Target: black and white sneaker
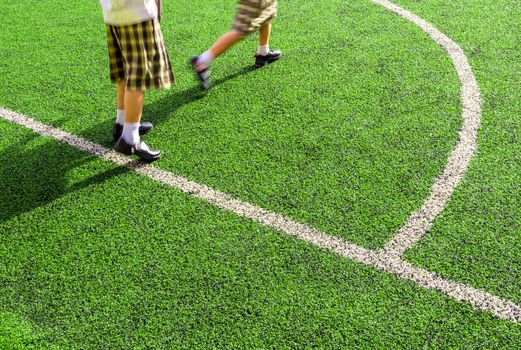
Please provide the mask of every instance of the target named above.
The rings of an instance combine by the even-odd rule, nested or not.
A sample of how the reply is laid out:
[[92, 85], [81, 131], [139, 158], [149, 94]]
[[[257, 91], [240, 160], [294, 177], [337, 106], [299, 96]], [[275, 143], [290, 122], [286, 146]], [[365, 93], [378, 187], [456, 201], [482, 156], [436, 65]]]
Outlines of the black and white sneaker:
[[206, 90], [210, 89], [211, 85], [210, 84], [209, 78], [210, 72], [208, 68], [202, 70], [198, 70], [197, 67], [197, 62], [199, 58], [199, 56], [197, 56], [190, 59], [190, 64], [195, 74], [199, 81], [201, 87]]
[[277, 60], [282, 56], [282, 52], [279, 50], [275, 50], [277, 51], [271, 51], [266, 55], [261, 55], [256, 53], [254, 56], [255, 58], [255, 67], [258, 68], [262, 67]]
[[[123, 129], [123, 125], [122, 125], [115, 123], [113, 127], [112, 132], [113, 141], [116, 142], [118, 141], [122, 134]], [[139, 135], [143, 135], [148, 133], [153, 128], [153, 124], [149, 122], [143, 122], [140, 124], [139, 131]]]
[[116, 142], [115, 150], [120, 153], [127, 155], [136, 155], [139, 159], [147, 162], [151, 162], [160, 158], [161, 154], [160, 150], [152, 150], [142, 141], [134, 145], [128, 144], [122, 137]]

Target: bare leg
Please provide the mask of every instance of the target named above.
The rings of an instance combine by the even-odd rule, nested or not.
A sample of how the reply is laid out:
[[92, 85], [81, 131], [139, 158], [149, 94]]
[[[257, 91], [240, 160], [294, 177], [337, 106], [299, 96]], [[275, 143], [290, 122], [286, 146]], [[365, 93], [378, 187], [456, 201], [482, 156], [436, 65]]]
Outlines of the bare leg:
[[264, 46], [269, 44], [269, 40], [271, 32], [271, 22], [268, 22], [270, 23], [266, 23], [263, 27], [260, 28], [259, 33], [259, 46]]
[[272, 27], [271, 22], [267, 22], [259, 30], [259, 37], [258, 46], [255, 57], [255, 67], [258, 68], [262, 67], [279, 59], [282, 54], [279, 50], [271, 51], [269, 47], [269, 43], [271, 31]]
[[204, 89], [210, 89], [209, 77], [209, 73], [208, 68], [215, 58], [216, 58], [232, 47], [235, 44], [245, 37], [238, 32], [233, 30], [223, 35], [214, 43], [212, 47], [200, 55], [191, 60], [192, 67], [193, 67], [200, 82], [201, 87]]
[[126, 89], [124, 96], [125, 116], [125, 122], [123, 126], [122, 136], [116, 144], [116, 151], [129, 155], [135, 154], [142, 160], [150, 162], [156, 160], [161, 156], [161, 152], [158, 150], [151, 150], [145, 143], [140, 140], [139, 130], [144, 101], [144, 91], [135, 91]]
[[125, 103], [124, 102], [126, 87], [126, 83], [124, 80], [117, 82], [117, 89], [116, 93], [117, 97], [117, 109], [120, 110], [124, 110]]
[[233, 30], [228, 32], [219, 38], [210, 49], [214, 57], [215, 58], [219, 56], [230, 48], [235, 44], [244, 38], [241, 34]]
[[144, 102], [144, 91], [132, 91], [126, 90], [124, 95], [125, 117], [125, 123], [140, 123]]

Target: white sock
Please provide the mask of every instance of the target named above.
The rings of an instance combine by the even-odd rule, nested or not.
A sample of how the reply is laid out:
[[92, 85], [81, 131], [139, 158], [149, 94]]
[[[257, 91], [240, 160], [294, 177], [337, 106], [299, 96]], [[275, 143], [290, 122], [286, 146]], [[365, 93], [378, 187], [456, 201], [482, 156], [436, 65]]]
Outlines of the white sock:
[[137, 144], [140, 141], [139, 132], [140, 123], [129, 123], [125, 122], [123, 128], [122, 136], [126, 143], [133, 145]]
[[262, 45], [264, 46], [259, 45], [257, 50], [257, 54], [264, 56], [268, 54], [269, 52], [269, 46], [268, 44], [266, 45]]
[[212, 50], [208, 50], [198, 56], [198, 58], [196, 62], [196, 69], [201, 71], [207, 69], [214, 59], [214, 54], [210, 51]]
[[116, 118], [116, 123], [120, 125], [124, 125], [125, 113], [125, 111], [121, 109], [117, 109]]

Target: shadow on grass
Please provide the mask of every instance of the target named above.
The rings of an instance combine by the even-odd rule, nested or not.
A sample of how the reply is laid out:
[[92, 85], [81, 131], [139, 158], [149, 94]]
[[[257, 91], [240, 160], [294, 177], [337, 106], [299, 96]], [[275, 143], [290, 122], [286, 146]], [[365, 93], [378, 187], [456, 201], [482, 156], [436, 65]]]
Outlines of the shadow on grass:
[[2, 189], [0, 199], [0, 223], [12, 217], [45, 205], [63, 196], [88, 187], [100, 184], [114, 177], [130, 171], [124, 167], [113, 168], [78, 182], [74, 182], [67, 177], [67, 173], [74, 169], [94, 160], [95, 157], [53, 140], [46, 140], [35, 145], [28, 145], [33, 139], [40, 137], [36, 134], [26, 134], [10, 144], [0, 152], [0, 177], [2, 181]]
[[[128, 167], [117, 167], [92, 176], [82, 181], [69, 184], [67, 173], [95, 159], [95, 157], [54, 140], [46, 140], [36, 146], [27, 146], [30, 142], [40, 136], [32, 133], [17, 138], [0, 152], [0, 177], [2, 181], [2, 189], [0, 199], [0, 222], [47, 204], [63, 196], [88, 187], [100, 184], [112, 178], [131, 171]], [[194, 87], [168, 95], [156, 102], [145, 106], [144, 113], [144, 119], [152, 121], [155, 125], [159, 125], [168, 118], [172, 111], [204, 98], [208, 92], [203, 90], [194, 81]], [[113, 118], [102, 122], [81, 133], [83, 137], [93, 140], [102, 140], [101, 144], [108, 148], [112, 148], [111, 130], [114, 122]], [[253, 71], [254, 67], [248, 66], [236, 72], [213, 82], [214, 87]], [[135, 168], [140, 166], [139, 161], [129, 167]], [[61, 127], [54, 122], [54, 127]]]
[[[169, 90], [165, 96], [157, 101], [147, 104], [147, 99], [145, 96], [145, 104], [143, 112], [143, 120], [150, 121], [157, 127], [170, 118], [173, 112], [185, 106], [200, 100], [212, 92], [212, 90], [208, 91], [202, 89], [194, 78], [192, 87], [181, 91], [175, 91]], [[114, 147], [111, 137], [111, 131], [114, 123], [114, 119], [107, 117], [104, 121], [93, 126], [88, 129], [82, 131], [79, 136], [99, 143], [108, 148]], [[240, 70], [212, 82], [214, 88], [228, 81], [247, 74], [255, 70], [254, 66], [245, 66]], [[152, 133], [156, 132], [152, 129]]]
[[[211, 92], [211, 90], [207, 91], [203, 90], [194, 80], [194, 86], [186, 90], [169, 94], [162, 99], [151, 104], [146, 105], [146, 98], [143, 116], [143, 120], [149, 120], [156, 124], [159, 124], [166, 120], [172, 112], [186, 105], [188, 105], [201, 99]], [[240, 70], [227, 76], [211, 82], [213, 89], [229, 80], [245, 75], [255, 70], [255, 66], [246, 66]], [[110, 122], [110, 129], [112, 126], [112, 119]]]
[[244, 67], [240, 70], [227, 76], [217, 80], [213, 82], [212, 86], [214, 87], [224, 83], [229, 80], [231, 80], [241, 76], [243, 76], [253, 71], [258, 70], [253, 65], [249, 65]]

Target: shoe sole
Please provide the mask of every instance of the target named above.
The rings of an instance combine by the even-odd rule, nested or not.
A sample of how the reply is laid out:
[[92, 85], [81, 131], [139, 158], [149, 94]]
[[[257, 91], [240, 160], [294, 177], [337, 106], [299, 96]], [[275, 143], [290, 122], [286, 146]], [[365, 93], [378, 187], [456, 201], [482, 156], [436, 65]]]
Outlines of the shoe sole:
[[272, 63], [278, 60], [282, 57], [282, 54], [276, 58], [272, 59], [270, 59], [264, 63], [262, 64], [255, 63], [255, 68], [260, 68]]
[[132, 153], [131, 151], [129, 152], [121, 150], [115, 149], [116, 152], [123, 154], [127, 156], [135, 156], [141, 161], [149, 163], [157, 160], [161, 157], [161, 153], [158, 154], [154, 156], [148, 157], [142, 157], [136, 152]]
[[114, 150], [119, 153], [129, 156], [135, 155], [140, 161], [149, 162], [153, 162], [161, 157], [161, 152], [159, 151], [154, 155], [149, 153], [145, 153], [148, 151], [136, 150], [133, 146], [129, 146], [121, 137], [116, 144]]
[[145, 162], [149, 163], [153, 162], [157, 160], [161, 157], [161, 154], [159, 154], [155, 156], [154, 157], [145, 159], [141, 158], [137, 155], [139, 160]]

